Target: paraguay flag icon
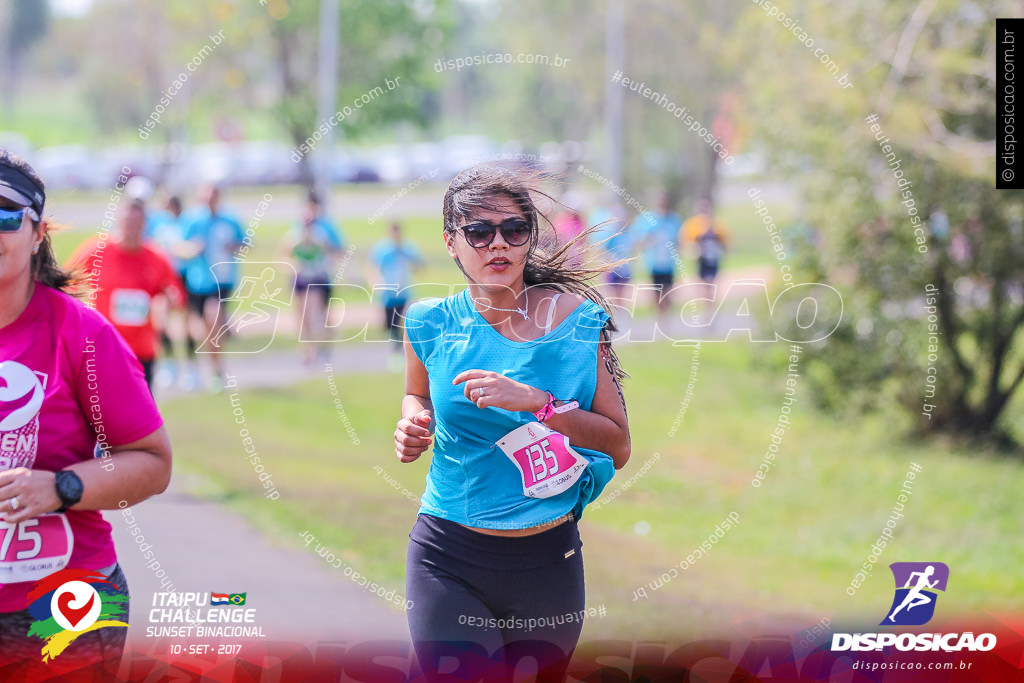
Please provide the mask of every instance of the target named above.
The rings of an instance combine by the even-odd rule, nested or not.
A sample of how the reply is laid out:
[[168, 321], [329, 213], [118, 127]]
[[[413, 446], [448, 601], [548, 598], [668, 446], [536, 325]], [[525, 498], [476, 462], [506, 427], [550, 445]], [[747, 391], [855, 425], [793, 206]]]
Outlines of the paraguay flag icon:
[[211, 597], [210, 602], [211, 606], [245, 606], [247, 593], [238, 593], [234, 594], [226, 593], [211, 593]]
[[949, 575], [948, 565], [940, 562], [897, 562], [890, 565], [895, 580], [895, 595], [888, 613], [880, 625], [894, 625], [913, 626], [925, 624], [933, 617], [938, 595], [937, 591], [945, 592]]

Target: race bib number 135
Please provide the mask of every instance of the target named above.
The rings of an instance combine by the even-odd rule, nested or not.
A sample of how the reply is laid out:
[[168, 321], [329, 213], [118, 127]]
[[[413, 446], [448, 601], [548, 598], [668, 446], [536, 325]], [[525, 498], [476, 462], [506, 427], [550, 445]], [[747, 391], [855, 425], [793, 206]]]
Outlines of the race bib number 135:
[[496, 443], [516, 466], [523, 478], [523, 495], [534, 498], [549, 498], [567, 490], [574, 485], [588, 465], [588, 461], [571, 447], [565, 435], [551, 429], [539, 422], [532, 422], [521, 426], [501, 439]]

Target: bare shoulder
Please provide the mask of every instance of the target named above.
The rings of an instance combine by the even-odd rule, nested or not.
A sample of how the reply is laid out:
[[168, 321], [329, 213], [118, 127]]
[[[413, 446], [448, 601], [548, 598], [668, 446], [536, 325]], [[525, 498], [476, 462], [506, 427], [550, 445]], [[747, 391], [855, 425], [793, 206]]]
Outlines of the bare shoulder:
[[[551, 322], [551, 329], [558, 326], [576, 310], [582, 302], [587, 301], [586, 297], [572, 292], [564, 292], [560, 293], [551, 288], [543, 287], [536, 290], [538, 298], [535, 310], [542, 324], [550, 318]], [[554, 312], [550, 309], [554, 301]], [[531, 290], [531, 298], [534, 296]]]
[[559, 298], [556, 304], [556, 315], [562, 320], [575, 310], [579, 305], [588, 300], [586, 297], [576, 293], [563, 293]]

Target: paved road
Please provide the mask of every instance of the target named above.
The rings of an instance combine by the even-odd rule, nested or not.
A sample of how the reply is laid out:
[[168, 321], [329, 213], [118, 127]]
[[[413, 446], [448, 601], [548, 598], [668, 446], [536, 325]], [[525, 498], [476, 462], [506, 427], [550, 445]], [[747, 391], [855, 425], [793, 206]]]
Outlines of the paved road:
[[[208, 601], [210, 592], [247, 593], [247, 607], [255, 608], [255, 625], [260, 626], [267, 639], [304, 642], [339, 638], [358, 641], [409, 638], [404, 613], [364, 590], [314, 552], [315, 543], [306, 548], [301, 543], [296, 547], [275, 542], [240, 516], [214, 502], [197, 499], [183, 491], [187, 482], [175, 480], [168, 492], [130, 509], [130, 518], [122, 512], [104, 513], [112, 525], [119, 556], [132, 592], [130, 637], [141, 648], [148, 648], [154, 642], [146, 637], [154, 594], [169, 591], [202, 593]], [[135, 529], [152, 547], [153, 558], [145, 559], [135, 540]], [[246, 642], [241, 639], [213, 638], [214, 642]], [[386, 587], [404, 595], [404, 585]]]
[[[225, 367], [228, 374], [234, 376], [242, 389], [267, 388], [287, 386], [309, 380], [318, 379], [326, 382], [325, 366], [323, 362], [308, 364], [303, 363], [297, 351], [285, 351], [270, 350], [257, 353], [225, 353]], [[352, 342], [327, 345], [331, 350], [330, 360], [332, 374], [361, 373], [376, 373], [389, 371], [389, 357], [392, 353], [390, 345], [382, 342]], [[169, 400], [188, 395], [178, 384], [170, 387], [157, 387], [156, 394], [159, 400]]]
[[[205, 593], [218, 592], [247, 592], [247, 605], [256, 609], [256, 622], [268, 639], [310, 643], [327, 639], [346, 639], [356, 642], [381, 639], [409, 639], [404, 613], [358, 585], [315, 553], [316, 542], [303, 546], [297, 529], [294, 545], [275, 541], [241, 516], [212, 501], [200, 499], [187, 493], [193, 483], [176, 474], [167, 493], [136, 506], [128, 519], [120, 512], [104, 513], [114, 528], [115, 542], [133, 594], [130, 637], [137, 648], [147, 650], [155, 645], [146, 632], [154, 594], [168, 591]], [[272, 352], [260, 354], [236, 354], [227, 358], [228, 369], [244, 388], [284, 386], [323, 375], [323, 365], [305, 366], [294, 352]], [[349, 345], [343, 353], [334, 353], [334, 372], [379, 372], [386, 368], [389, 351], [386, 344]], [[138, 550], [135, 533], [144, 537], [155, 557], [148, 559]], [[181, 400], [184, 393], [179, 388], [161, 392], [160, 400]], [[403, 585], [386, 586], [404, 595]], [[239, 642], [229, 638], [213, 642]], [[160, 566], [147, 567], [154, 559]]]

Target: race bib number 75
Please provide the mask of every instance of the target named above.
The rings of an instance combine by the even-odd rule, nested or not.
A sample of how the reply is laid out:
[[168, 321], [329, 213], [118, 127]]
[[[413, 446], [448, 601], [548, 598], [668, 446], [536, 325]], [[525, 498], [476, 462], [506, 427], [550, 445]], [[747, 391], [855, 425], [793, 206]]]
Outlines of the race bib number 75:
[[0, 522], [0, 584], [36, 581], [66, 567], [73, 550], [73, 535], [65, 514], [59, 513], [49, 513], [14, 525]]
[[516, 466], [523, 478], [523, 495], [534, 498], [548, 498], [564, 492], [573, 486], [590, 463], [570, 446], [568, 437], [538, 422], [532, 422], [521, 426], [506, 435], [496, 443]]

